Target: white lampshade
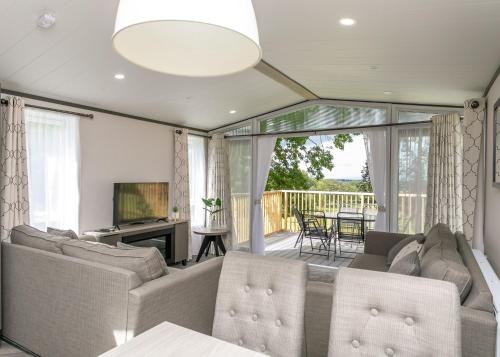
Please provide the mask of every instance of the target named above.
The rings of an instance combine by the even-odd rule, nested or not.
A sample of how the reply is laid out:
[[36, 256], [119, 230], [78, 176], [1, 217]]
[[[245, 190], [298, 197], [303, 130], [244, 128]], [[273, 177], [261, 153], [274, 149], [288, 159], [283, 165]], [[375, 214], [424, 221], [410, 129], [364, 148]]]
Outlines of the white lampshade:
[[261, 60], [261, 50], [255, 14], [251, 0], [121, 0], [118, 9], [113, 37], [113, 44], [116, 51], [131, 62], [149, 69], [170, 74], [197, 77], [209, 77], [235, 73], [256, 65]]

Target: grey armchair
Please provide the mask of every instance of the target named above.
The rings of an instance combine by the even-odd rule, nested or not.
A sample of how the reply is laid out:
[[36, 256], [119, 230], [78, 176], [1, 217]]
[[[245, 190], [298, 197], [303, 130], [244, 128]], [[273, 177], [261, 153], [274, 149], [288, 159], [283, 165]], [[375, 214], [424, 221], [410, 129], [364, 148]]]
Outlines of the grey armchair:
[[219, 282], [212, 335], [228, 342], [275, 357], [301, 357], [304, 346], [304, 316], [307, 273], [307, 266], [304, 262], [273, 257], [266, 257], [238, 252], [230, 252], [225, 256]]

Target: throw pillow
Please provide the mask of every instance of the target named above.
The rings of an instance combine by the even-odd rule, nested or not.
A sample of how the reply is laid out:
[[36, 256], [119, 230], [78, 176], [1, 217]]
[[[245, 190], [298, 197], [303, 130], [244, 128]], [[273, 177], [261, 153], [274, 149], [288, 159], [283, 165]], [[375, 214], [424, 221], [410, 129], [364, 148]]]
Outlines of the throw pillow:
[[50, 234], [39, 230], [33, 227], [26, 225], [21, 225], [14, 227], [11, 231], [10, 238], [12, 243], [46, 251], [61, 254], [62, 252], [61, 248], [61, 244], [66, 241], [70, 241], [70, 238]]
[[422, 234], [416, 234], [403, 239], [391, 248], [387, 256], [387, 265], [391, 265], [394, 259], [399, 252], [406, 246], [410, 243], [414, 241], [416, 241], [420, 244], [424, 243], [426, 237]]
[[413, 251], [393, 263], [387, 272], [397, 274], [415, 276], [420, 276], [420, 262], [419, 257], [417, 251]]
[[60, 236], [67, 237], [71, 239], [79, 239], [78, 235], [72, 230], [63, 230], [55, 228], [49, 227], [47, 227], [47, 233], [54, 235]]
[[169, 269], [166, 263], [164, 258], [161, 253], [157, 248], [153, 247], [147, 248], [135, 246], [134, 245], [128, 244], [121, 242], [117, 242], [117, 247], [121, 249], [129, 250], [144, 249], [153, 249], [157, 251], [154, 253], [160, 256], [159, 259], [158, 257], [166, 275], [170, 274], [169, 273]]
[[400, 251], [393, 260], [392, 264], [390, 265], [392, 266], [405, 257], [409, 254], [416, 252], [418, 256], [422, 248], [422, 244], [418, 243], [418, 241], [412, 241], [400, 250]]
[[144, 282], [156, 279], [167, 274], [165, 268], [166, 264], [164, 258], [157, 248], [121, 249], [117, 247], [95, 242], [90, 242], [79, 240], [68, 240], [60, 245], [64, 255], [122, 268], [136, 272], [139, 278]]

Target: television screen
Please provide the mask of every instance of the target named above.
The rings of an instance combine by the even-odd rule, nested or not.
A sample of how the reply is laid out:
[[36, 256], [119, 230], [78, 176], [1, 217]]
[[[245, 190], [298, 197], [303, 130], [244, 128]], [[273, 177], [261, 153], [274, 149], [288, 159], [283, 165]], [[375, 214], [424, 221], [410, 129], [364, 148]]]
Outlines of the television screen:
[[168, 198], [169, 184], [166, 182], [158, 183], [114, 183], [114, 205], [113, 224], [116, 225], [127, 223], [139, 222], [168, 217]]

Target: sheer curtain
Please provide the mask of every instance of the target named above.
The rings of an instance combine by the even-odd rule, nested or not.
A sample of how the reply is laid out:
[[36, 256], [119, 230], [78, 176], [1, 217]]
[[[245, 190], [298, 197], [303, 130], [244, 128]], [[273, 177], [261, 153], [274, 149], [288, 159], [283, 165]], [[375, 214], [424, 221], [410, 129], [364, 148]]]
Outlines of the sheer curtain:
[[[188, 139], [189, 185], [190, 197], [191, 227], [201, 227], [205, 225], [205, 212], [203, 208], [202, 198], [206, 198], [206, 180], [207, 176], [206, 165], [207, 156], [206, 147], [206, 138], [190, 135], [189, 134]], [[193, 234], [192, 239], [192, 254], [197, 254], [201, 244], [201, 236]]]
[[79, 124], [77, 116], [30, 108], [26, 108], [25, 113], [27, 137], [29, 190], [30, 210], [30, 225], [45, 231], [47, 227], [54, 227], [62, 229], [71, 229], [78, 233], [79, 215], [79, 173], [80, 163]]
[[410, 234], [423, 232], [425, 221], [426, 193], [427, 189], [427, 169], [429, 152], [430, 136], [430, 129], [427, 127], [416, 127], [410, 128], [397, 128], [398, 139], [397, 140], [398, 160], [397, 165], [398, 169], [397, 176], [396, 196], [397, 202], [397, 231]]
[[376, 130], [369, 130], [363, 133], [364, 137], [370, 179], [378, 207], [374, 229], [378, 231], [386, 231], [386, 166], [387, 148], [386, 129], [378, 129]]
[[254, 181], [252, 226], [253, 231], [252, 232], [251, 247], [252, 253], [263, 255], [265, 252], [264, 227], [264, 221], [262, 205], [262, 198], [267, 182], [270, 167], [276, 141], [276, 137], [270, 136], [262, 136], [255, 139], [257, 144], [256, 149], [256, 153]]

